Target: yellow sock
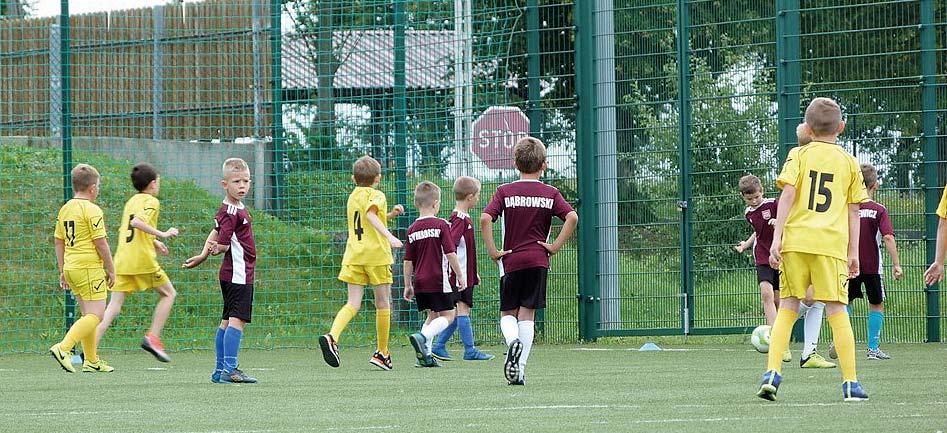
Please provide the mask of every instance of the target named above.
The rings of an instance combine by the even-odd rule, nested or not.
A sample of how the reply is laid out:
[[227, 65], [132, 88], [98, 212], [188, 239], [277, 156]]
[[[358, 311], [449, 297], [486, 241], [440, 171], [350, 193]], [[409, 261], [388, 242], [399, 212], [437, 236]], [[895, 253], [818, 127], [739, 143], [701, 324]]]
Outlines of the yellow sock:
[[[94, 331], [84, 337], [81, 341], [84, 356], [85, 360], [93, 364], [98, 362], [99, 360], [97, 353], [96, 338], [96, 332]], [[91, 316], [96, 318], [96, 327], [100, 321], [96, 316]]]
[[377, 309], [376, 314], [377, 349], [377, 350], [386, 355], [389, 353], [389, 343], [390, 327], [391, 309]]
[[788, 347], [791, 331], [798, 317], [798, 313], [784, 308], [780, 308], [771, 331], [770, 340], [770, 345], [768, 355], [767, 370], [774, 370], [781, 374], [782, 360], [783, 354]]
[[88, 314], [75, 321], [61, 342], [61, 350], [66, 351], [72, 351], [76, 344], [84, 339], [86, 336], [91, 334], [94, 339], [96, 328], [100, 321], [98, 317], [92, 314]]
[[831, 327], [836, 351], [838, 352], [839, 363], [842, 373], [843, 381], [856, 381], [855, 343], [850, 321], [847, 311], [843, 311], [829, 316], [827, 319]]
[[331, 328], [330, 333], [337, 342], [341, 333], [346, 327], [351, 320], [356, 315], [357, 311], [346, 303], [336, 315]]

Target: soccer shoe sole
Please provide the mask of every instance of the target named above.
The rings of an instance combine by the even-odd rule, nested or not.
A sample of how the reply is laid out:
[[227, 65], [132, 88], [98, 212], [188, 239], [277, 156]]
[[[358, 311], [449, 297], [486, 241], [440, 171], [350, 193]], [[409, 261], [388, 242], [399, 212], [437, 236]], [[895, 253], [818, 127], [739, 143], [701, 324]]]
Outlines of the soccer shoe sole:
[[836, 364], [826, 361], [818, 361], [811, 358], [799, 366], [800, 368], [811, 369], [826, 369], [837, 368]]
[[369, 360], [370, 364], [382, 370], [386, 371], [390, 371], [392, 368], [388, 366], [382, 361], [373, 357]]
[[511, 383], [518, 381], [519, 377], [519, 362], [523, 347], [521, 342], [517, 339], [512, 342], [507, 350], [506, 359], [504, 366], [504, 374], [506, 379]]
[[75, 367], [71, 363], [71, 357], [64, 357], [60, 355], [62, 352], [58, 343], [49, 349], [50, 354], [54, 358], [64, 371], [71, 373], [75, 373], [76, 371]]
[[168, 363], [171, 361], [170, 357], [165, 353], [166, 352], [155, 350], [146, 340], [142, 342], [141, 347], [143, 349], [154, 356], [160, 362]]
[[432, 350], [432, 351], [431, 355], [435, 358], [442, 361], [451, 361], [454, 359], [445, 351], [439, 354], [436, 350]]
[[418, 337], [424, 338], [423, 335], [415, 333], [408, 336], [409, 341], [416, 353], [417, 358], [423, 365], [425, 364], [424, 357], [425, 355], [424, 350], [425, 346]]
[[325, 362], [330, 366], [336, 368], [340, 367], [340, 360], [337, 354], [333, 352], [330, 341], [327, 336], [323, 335], [319, 337], [319, 343], [322, 353]]
[[763, 384], [760, 388], [756, 395], [761, 398], [770, 401], [776, 401], [776, 396], [777, 389], [775, 386], [768, 384]]

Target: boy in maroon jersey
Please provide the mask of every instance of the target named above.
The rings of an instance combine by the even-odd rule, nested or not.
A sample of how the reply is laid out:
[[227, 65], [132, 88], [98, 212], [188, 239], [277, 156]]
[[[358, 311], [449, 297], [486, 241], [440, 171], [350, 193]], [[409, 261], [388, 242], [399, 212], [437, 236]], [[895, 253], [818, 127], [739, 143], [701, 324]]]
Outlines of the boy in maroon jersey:
[[[556, 254], [575, 230], [578, 219], [577, 214], [556, 188], [543, 183], [539, 180], [547, 166], [545, 145], [539, 140], [531, 136], [519, 140], [514, 147], [515, 166], [520, 173], [520, 180], [499, 186], [491, 201], [482, 214], [480, 220], [484, 243], [491, 258], [497, 262], [501, 276], [500, 287], [501, 330], [508, 345], [503, 373], [510, 385], [525, 385], [525, 366], [533, 343], [535, 310], [546, 306], [546, 284], [550, 256]], [[564, 221], [561, 231], [553, 243], [547, 243], [553, 215]], [[500, 218], [503, 229], [503, 251], [498, 250], [493, 235], [493, 223]]]
[[450, 236], [450, 225], [444, 220], [436, 217], [440, 204], [440, 188], [432, 182], [424, 181], [415, 188], [415, 203], [420, 215], [408, 229], [404, 260], [404, 299], [410, 302], [412, 298], [416, 299], [418, 311], [428, 311], [428, 319], [419, 333], [410, 334], [409, 340], [416, 352], [417, 358], [421, 367], [439, 367], [431, 354], [431, 347], [435, 336], [445, 330], [455, 318], [454, 301], [448, 267], [457, 275], [456, 286], [461, 292], [466, 286], [466, 278], [457, 258], [456, 247]]
[[[464, 346], [463, 360], [488, 360], [493, 359], [494, 355], [484, 353], [476, 348], [470, 316], [470, 311], [474, 303], [473, 290], [479, 282], [473, 224], [469, 211], [479, 202], [480, 196], [481, 184], [479, 180], [469, 176], [460, 176], [455, 181], [453, 187], [456, 201], [456, 205], [448, 220], [451, 228], [451, 238], [457, 248], [457, 255], [467, 277], [466, 290], [455, 292], [457, 315], [456, 320], [450, 324], [444, 332], [440, 333], [432, 348], [432, 353], [435, 358], [443, 360], [452, 360], [445, 347], [455, 330], [459, 329], [459, 334]], [[450, 277], [452, 284], [456, 284], [456, 275], [452, 273]]]
[[190, 268], [198, 266], [210, 255], [225, 254], [218, 273], [223, 299], [223, 311], [215, 339], [216, 367], [210, 379], [215, 383], [257, 383], [256, 379], [247, 375], [237, 368], [240, 344], [245, 326], [251, 322], [254, 274], [256, 257], [255, 243], [251, 225], [251, 217], [242, 200], [248, 193], [251, 181], [249, 167], [241, 158], [231, 158], [224, 161], [222, 186], [227, 194], [215, 217], [215, 228], [210, 232], [200, 254], [187, 259], [181, 267]]
[[[903, 275], [898, 253], [892, 224], [885, 206], [870, 199], [869, 201], [860, 204], [860, 219], [861, 223], [859, 247], [860, 273], [856, 278], [850, 280], [849, 291], [849, 306], [854, 299], [862, 298], [866, 293], [869, 302], [868, 323], [868, 351], [867, 356], [869, 360], [880, 360], [891, 358], [879, 348], [880, 334], [882, 330], [885, 293], [882, 281], [882, 271], [879, 240], [883, 242], [892, 260], [894, 277], [898, 281]], [[864, 163], [860, 167], [869, 196], [872, 199], [880, 184], [876, 168], [870, 164]], [[862, 290], [863, 284], [865, 288], [864, 294]]]

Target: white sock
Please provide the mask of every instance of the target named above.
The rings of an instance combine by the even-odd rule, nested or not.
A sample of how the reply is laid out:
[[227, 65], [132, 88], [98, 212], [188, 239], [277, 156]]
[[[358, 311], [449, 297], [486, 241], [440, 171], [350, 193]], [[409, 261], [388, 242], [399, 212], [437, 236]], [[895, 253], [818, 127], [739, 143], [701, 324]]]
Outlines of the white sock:
[[[816, 351], [818, 342], [820, 335], [825, 304], [817, 301], [811, 305], [806, 307], [807, 310], [804, 325], [804, 347], [801, 359], [807, 358]], [[804, 304], [800, 303], [800, 310]]]
[[436, 335], [444, 331], [449, 325], [449, 323], [447, 319], [443, 317], [438, 317], [433, 319], [428, 326], [422, 328], [421, 332], [424, 336], [426, 340], [426, 347], [428, 355], [431, 351], [433, 341]]
[[520, 366], [525, 366], [527, 363], [534, 337], [534, 321], [518, 321], [519, 339], [523, 345], [523, 349], [520, 358]]
[[501, 331], [505, 339], [507, 345], [509, 345], [515, 340], [519, 337], [519, 329], [516, 317], [511, 315], [506, 315], [501, 317], [500, 324]]

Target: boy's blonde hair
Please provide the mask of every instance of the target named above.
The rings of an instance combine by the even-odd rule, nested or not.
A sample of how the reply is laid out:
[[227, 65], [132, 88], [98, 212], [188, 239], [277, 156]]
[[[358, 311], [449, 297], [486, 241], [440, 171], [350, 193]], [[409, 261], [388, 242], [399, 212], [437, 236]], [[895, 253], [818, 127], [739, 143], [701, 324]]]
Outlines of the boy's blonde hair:
[[231, 174], [245, 171], [249, 172], [249, 167], [247, 163], [243, 160], [239, 158], [229, 158], [223, 163], [222, 170], [223, 178], [227, 179]]
[[741, 194], [753, 194], [758, 192], [762, 192], [762, 185], [761, 181], [756, 175], [749, 174], [740, 178], [738, 185], [738, 189], [740, 190]]
[[439, 186], [429, 181], [423, 181], [416, 186], [414, 202], [417, 208], [428, 208], [433, 206], [435, 202], [439, 200], [441, 192]]
[[832, 99], [823, 97], [819, 97], [812, 100], [805, 111], [805, 123], [809, 125], [813, 132], [817, 136], [832, 135], [836, 133], [842, 120], [840, 106]]
[[542, 168], [543, 163], [546, 161], [546, 148], [542, 142], [536, 138], [527, 136], [519, 140], [515, 145], [513, 150], [515, 163], [516, 168], [521, 172], [527, 174], [531, 174], [539, 172]]
[[72, 188], [74, 192], [83, 192], [87, 191], [99, 181], [100, 175], [98, 171], [91, 165], [80, 163], [73, 168], [71, 172], [71, 178]]
[[379, 162], [370, 156], [366, 155], [356, 160], [353, 166], [353, 176], [357, 185], [360, 186], [372, 186], [376, 177], [381, 174], [381, 166]]
[[800, 123], [796, 129], [797, 141], [799, 146], [803, 146], [808, 144], [812, 141], [812, 137], [808, 134], [805, 127], [807, 125], [804, 123]]
[[480, 191], [481, 187], [480, 181], [475, 178], [468, 176], [460, 176], [455, 181], [453, 187], [453, 191], [455, 195], [455, 199], [458, 201], [464, 200]]
[[876, 168], [872, 164], [866, 163], [861, 163], [860, 166], [866, 188], [870, 188], [874, 186], [878, 181], [878, 173]]

